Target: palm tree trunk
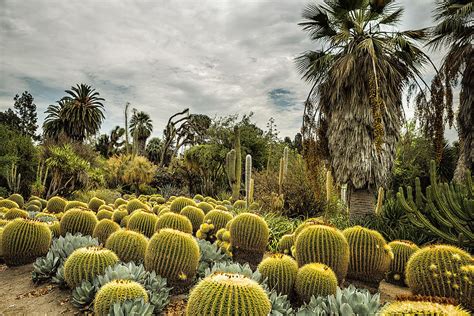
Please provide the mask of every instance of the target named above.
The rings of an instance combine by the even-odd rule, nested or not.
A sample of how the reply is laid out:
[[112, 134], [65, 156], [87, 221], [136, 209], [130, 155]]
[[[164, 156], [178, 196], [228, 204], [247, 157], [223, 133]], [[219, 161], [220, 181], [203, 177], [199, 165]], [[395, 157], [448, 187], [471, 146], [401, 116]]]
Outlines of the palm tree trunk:
[[374, 195], [372, 190], [366, 188], [364, 189], [353, 189], [350, 195], [349, 201], [350, 217], [352, 218], [374, 214], [375, 203], [374, 202]]

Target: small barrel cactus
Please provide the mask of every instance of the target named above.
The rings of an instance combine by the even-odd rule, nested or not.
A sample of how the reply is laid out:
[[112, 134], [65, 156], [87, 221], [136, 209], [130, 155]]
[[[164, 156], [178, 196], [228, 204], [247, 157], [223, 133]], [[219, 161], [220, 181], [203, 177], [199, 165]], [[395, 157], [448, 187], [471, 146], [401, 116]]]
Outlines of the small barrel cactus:
[[210, 204], [206, 202], [201, 202], [197, 204], [197, 207], [203, 210], [204, 213], [206, 214], [213, 209], [215, 208]]
[[349, 245], [345, 237], [337, 228], [325, 225], [309, 225], [301, 231], [296, 239], [294, 255], [300, 267], [313, 262], [319, 262], [327, 265], [333, 270], [337, 277], [340, 284], [346, 276], [348, 270], [350, 253], [349, 252]]
[[98, 210], [98, 212], [102, 210], [107, 210], [111, 212], [115, 211], [114, 210], [114, 209], [113, 205], [110, 205], [104, 204], [100, 206]]
[[200, 202], [204, 200], [204, 196], [200, 194], [196, 194], [193, 198], [195, 201], [199, 201]]
[[379, 232], [359, 226], [354, 226], [344, 230], [343, 233], [346, 238], [350, 248], [350, 259], [348, 273], [348, 278], [368, 282], [374, 284], [378, 284], [384, 277], [390, 266], [391, 261], [393, 258], [393, 253], [383, 237]]
[[114, 207], [117, 208], [121, 205], [127, 205], [127, 201], [125, 199], [121, 198], [117, 198], [114, 202]]
[[66, 211], [70, 209], [77, 208], [81, 208], [88, 209], [88, 205], [86, 203], [78, 201], [68, 201], [64, 209], [64, 211]]
[[405, 267], [411, 255], [416, 252], [419, 248], [416, 244], [410, 241], [402, 240], [395, 240], [388, 244], [391, 248], [394, 255], [394, 259], [391, 262], [389, 270], [387, 273], [387, 281], [396, 284], [401, 285], [405, 285]]
[[15, 193], [8, 197], [8, 200], [15, 201], [13, 202], [17, 203], [19, 208], [23, 208], [24, 204], [24, 199], [21, 194]]
[[283, 235], [280, 239], [277, 246], [278, 251], [287, 255], [291, 255], [292, 254], [291, 249], [294, 245], [294, 235], [292, 234], [285, 234], [287, 235]]
[[96, 212], [99, 210], [99, 207], [105, 204], [105, 201], [96, 197], [92, 197], [89, 202], [88, 204], [88, 208], [93, 211]]
[[27, 218], [29, 217], [28, 212], [25, 211], [18, 208], [11, 208], [5, 213], [4, 218], [4, 219], [8, 220], [12, 220], [18, 218]]
[[151, 237], [155, 231], [155, 228], [158, 217], [157, 215], [143, 211], [137, 210], [132, 214], [128, 220], [127, 224], [127, 228], [141, 233], [148, 237]]
[[43, 209], [43, 205], [42, 205], [41, 201], [34, 199], [29, 201], [28, 201], [26, 205], [26, 206], [33, 205], [37, 206], [38, 208], [42, 210]]
[[196, 273], [200, 257], [200, 250], [198, 244], [194, 238], [189, 234], [170, 229], [162, 229], [152, 237], [146, 250], [144, 263], [145, 267], [148, 271], [154, 271], [163, 277], [167, 278], [170, 284], [189, 284], [193, 279]]
[[298, 226], [295, 230], [293, 234], [295, 239], [296, 241], [296, 239], [301, 232], [306, 228], [310, 226], [319, 225], [328, 225], [324, 219], [320, 217], [316, 217], [318, 218], [309, 218], [307, 219], [299, 225]]
[[234, 202], [233, 207], [234, 209], [239, 210], [243, 210], [247, 208], [247, 204], [245, 200], [238, 200]]
[[321, 296], [335, 295], [336, 293], [338, 281], [336, 275], [327, 265], [320, 263], [310, 263], [305, 265], [298, 270], [295, 286], [295, 290], [301, 300], [305, 302], [310, 302], [312, 295], [316, 297]]
[[271, 308], [271, 303], [263, 288], [256, 282], [245, 276], [239, 274], [227, 273], [214, 273], [198, 283], [191, 292], [189, 298], [186, 310], [186, 315], [191, 316], [216, 316], [239, 315], [265, 316], [269, 315]]
[[275, 289], [279, 293], [283, 295], [290, 295], [294, 285], [298, 271], [298, 266], [295, 260], [287, 255], [279, 254], [273, 254], [272, 256], [268, 257], [261, 262], [258, 267], [258, 271], [262, 274], [263, 278], [267, 278], [267, 284], [270, 289]]
[[65, 236], [67, 232], [74, 234], [79, 232], [83, 235], [92, 235], [95, 227], [98, 221], [94, 212], [81, 209], [70, 209], [63, 215], [60, 221], [60, 231], [62, 236]]
[[232, 214], [230, 212], [214, 209], [213, 209], [206, 214], [204, 218], [204, 223], [213, 224], [214, 226], [214, 230], [217, 231], [222, 228], [225, 228], [227, 223], [233, 218]]
[[137, 210], [148, 210], [149, 208], [147, 205], [138, 199], [131, 199], [127, 204], [127, 210], [129, 214]]
[[444, 304], [427, 301], [402, 301], [404, 300], [390, 303], [382, 308], [376, 315], [383, 316], [413, 315], [426, 315], [449, 316], [468, 316], [471, 314], [459, 306], [448, 304]]
[[169, 228], [181, 231], [187, 233], [192, 234], [193, 230], [192, 224], [190, 220], [185, 216], [177, 214], [172, 212], [168, 212], [158, 217], [155, 227], [155, 231], [159, 231], [161, 229], [165, 228]]
[[197, 207], [191, 206], [186, 206], [181, 210], [180, 214], [187, 217], [191, 222], [192, 223], [193, 233], [197, 232], [197, 231], [204, 220], [205, 214], [203, 210]]
[[[474, 295], [473, 291], [474, 269], [473, 259], [471, 255], [457, 247], [446, 245], [430, 245], [417, 251], [411, 256], [406, 265], [405, 272], [407, 284], [414, 294], [452, 298], [463, 304], [466, 308], [474, 308]], [[469, 265], [472, 271], [469, 274]]]
[[59, 213], [64, 212], [64, 210], [67, 204], [67, 202], [65, 199], [56, 196], [49, 199], [46, 206], [47, 210], [52, 213]]
[[177, 197], [177, 198], [173, 200], [170, 206], [170, 210], [173, 212], [178, 213], [185, 207], [188, 206], [192, 206], [197, 207], [197, 204], [192, 199], [184, 197]]
[[121, 261], [126, 262], [132, 261], [138, 263], [144, 260], [146, 248], [148, 244], [148, 239], [142, 234], [134, 231], [128, 230], [120, 230], [111, 234], [107, 240], [105, 244], [106, 248], [111, 250], [119, 257]]
[[107, 267], [115, 265], [119, 260], [116, 254], [110, 250], [100, 247], [93, 246], [76, 249], [67, 259], [64, 264], [64, 277], [66, 282], [71, 289], [73, 289], [78, 286], [84, 281], [92, 281], [97, 275], [101, 275]]
[[99, 242], [99, 244], [105, 244], [106, 241], [109, 236], [116, 231], [120, 229], [120, 225], [109, 219], [102, 219], [96, 225], [92, 235], [93, 238], [97, 238]]
[[46, 223], [48, 227], [51, 231], [53, 238], [58, 238], [61, 236], [60, 233], [60, 223], [56, 220], [57, 221], [50, 222], [46, 222]]
[[117, 223], [120, 224], [123, 218], [128, 215], [128, 211], [125, 209], [115, 209], [112, 215], [112, 220]]
[[52, 237], [51, 231], [45, 223], [29, 219], [17, 218], [4, 226], [1, 241], [1, 246], [4, 259], [7, 265], [12, 266], [25, 264], [33, 262], [36, 258], [46, 255], [49, 249]]
[[0, 200], [0, 208], [4, 207], [5, 208], [9, 209], [14, 208], [19, 208], [19, 205], [15, 202], [11, 200], [7, 199], [2, 199], [4, 200]]
[[142, 285], [136, 282], [129, 280], [116, 279], [111, 281], [107, 283], [99, 289], [94, 300], [94, 314], [100, 316], [105, 316], [110, 315], [109, 312], [112, 306], [116, 303], [120, 303], [125, 301], [130, 300], [142, 298], [146, 304], [148, 301], [148, 295], [146, 291]]
[[113, 213], [113, 211], [110, 211], [106, 209], [102, 209], [98, 211], [96, 215], [98, 220], [107, 219], [112, 219]]

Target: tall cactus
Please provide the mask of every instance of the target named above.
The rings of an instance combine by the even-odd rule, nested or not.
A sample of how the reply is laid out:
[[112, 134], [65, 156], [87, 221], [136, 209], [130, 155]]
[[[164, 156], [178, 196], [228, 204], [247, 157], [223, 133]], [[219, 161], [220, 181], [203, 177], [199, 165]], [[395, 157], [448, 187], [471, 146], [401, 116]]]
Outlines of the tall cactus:
[[248, 154], [246, 157], [245, 170], [245, 181], [246, 201], [246, 207], [249, 208], [249, 207], [253, 201], [253, 190], [252, 169], [252, 156]]
[[287, 171], [288, 165], [288, 147], [285, 147], [283, 152], [283, 156], [280, 160], [279, 177], [278, 181], [279, 185], [279, 193], [281, 196], [283, 189], [283, 185], [286, 178]]
[[330, 201], [333, 194], [333, 191], [334, 181], [330, 170], [328, 170], [326, 174], [326, 201], [328, 202]]
[[465, 183], [440, 183], [437, 179], [435, 162], [431, 160], [430, 169], [430, 184], [426, 189], [425, 195], [422, 191], [419, 178], [416, 178], [415, 185], [416, 196], [414, 200], [411, 186], [406, 187], [406, 196], [402, 187], [397, 194], [397, 198], [405, 210], [410, 221], [417, 227], [421, 229], [426, 229], [433, 235], [450, 243], [456, 243], [462, 246], [468, 246], [474, 244], [474, 193], [471, 175], [470, 171], [467, 171]]
[[234, 126], [234, 149], [228, 152], [226, 158], [226, 171], [228, 178], [232, 191], [232, 197], [234, 201], [238, 200], [240, 195], [242, 159], [241, 156], [240, 133], [238, 126]]
[[17, 166], [14, 162], [11, 167], [7, 174], [6, 181], [7, 179], [7, 184], [9, 188], [12, 193], [18, 193], [20, 189], [21, 174], [17, 172]]
[[380, 214], [382, 209], [383, 202], [384, 196], [384, 188], [382, 187], [380, 187], [378, 191], [377, 202], [375, 210], [375, 214]]

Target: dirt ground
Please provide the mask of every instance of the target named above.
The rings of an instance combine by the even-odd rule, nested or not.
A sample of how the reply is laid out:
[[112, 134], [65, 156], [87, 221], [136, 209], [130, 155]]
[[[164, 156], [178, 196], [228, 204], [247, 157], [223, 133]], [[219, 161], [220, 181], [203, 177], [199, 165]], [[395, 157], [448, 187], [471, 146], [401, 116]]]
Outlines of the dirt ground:
[[[31, 280], [32, 264], [11, 268], [4, 265], [0, 265], [0, 315], [78, 315], [82, 314], [69, 302], [70, 291], [60, 289], [54, 285], [49, 284], [35, 285]], [[398, 295], [410, 294], [409, 289], [382, 282], [378, 289], [381, 293], [381, 300], [384, 302], [393, 300]], [[183, 295], [171, 297], [171, 301], [166, 310], [164, 315], [171, 316], [180, 316], [184, 314], [186, 303]], [[354, 284], [359, 287], [364, 287], [364, 284]]]

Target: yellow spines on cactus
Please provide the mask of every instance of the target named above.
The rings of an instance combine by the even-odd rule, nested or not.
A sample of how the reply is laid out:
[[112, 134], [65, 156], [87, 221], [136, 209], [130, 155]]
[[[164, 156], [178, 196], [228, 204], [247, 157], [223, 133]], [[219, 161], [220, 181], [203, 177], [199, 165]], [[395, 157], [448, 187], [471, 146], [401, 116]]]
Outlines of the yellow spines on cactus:
[[173, 284], [181, 284], [179, 283], [189, 284], [193, 279], [196, 273], [200, 257], [200, 250], [197, 241], [189, 234], [179, 231], [171, 229], [162, 229], [153, 235], [146, 250], [144, 263], [145, 267], [148, 271], [156, 271], [156, 273], [166, 278]]
[[73, 289], [78, 286], [84, 281], [92, 281], [97, 275], [101, 275], [107, 267], [115, 265], [119, 260], [116, 254], [110, 250], [100, 247], [93, 246], [89, 247], [85, 247], [77, 249], [67, 258], [64, 264], [64, 277], [66, 282], [71, 289]]
[[46, 206], [49, 212], [54, 213], [59, 213], [63, 212], [66, 206], [67, 202], [65, 199], [56, 196], [49, 199]]
[[92, 235], [95, 227], [98, 221], [96, 216], [94, 212], [81, 209], [70, 209], [61, 217], [60, 224], [60, 231], [62, 236], [65, 236], [67, 232], [72, 233], [70, 234], [80, 233], [83, 235]]
[[12, 220], [18, 218], [27, 218], [29, 217], [28, 212], [25, 211], [18, 208], [10, 208], [4, 215], [4, 219], [8, 220]]
[[144, 203], [138, 199], [131, 199], [127, 204], [127, 210], [129, 214], [133, 214], [131, 213], [137, 210], [149, 210], [149, 207]]
[[181, 231], [186, 233], [193, 234], [193, 227], [191, 221], [185, 216], [177, 214], [172, 212], [168, 212], [158, 217], [155, 227], [155, 231], [159, 231], [161, 229], [165, 228], [169, 228]]
[[127, 228], [141, 233], [148, 237], [151, 237], [155, 231], [155, 226], [158, 219], [158, 216], [152, 213], [149, 213], [145, 211], [136, 210], [130, 217], [127, 224]]
[[200, 194], [197, 194], [192, 198], [196, 201], [202, 202], [204, 200], [204, 196]]
[[117, 223], [120, 224], [123, 218], [128, 215], [128, 211], [125, 209], [115, 209], [112, 215], [112, 220]]
[[121, 198], [117, 198], [114, 202], [114, 207], [117, 208], [121, 205], [126, 205], [127, 203], [127, 201], [125, 199]]
[[298, 271], [295, 284], [295, 290], [301, 300], [308, 303], [313, 295], [316, 297], [321, 296], [335, 295], [336, 293], [338, 281], [336, 275], [327, 265], [320, 263], [312, 263], [302, 266]]
[[267, 284], [270, 289], [275, 289], [279, 293], [285, 295], [289, 295], [293, 288], [296, 278], [298, 271], [298, 266], [295, 260], [289, 256], [277, 253], [270, 256], [264, 259], [258, 266], [258, 270], [262, 275], [263, 277], [267, 279]]
[[217, 200], [211, 197], [207, 196], [206, 198], [205, 196], [204, 202], [206, 202], [214, 206], [217, 204]]
[[106, 209], [102, 209], [98, 211], [96, 215], [98, 220], [107, 219], [112, 219], [113, 213], [113, 211], [110, 211]]
[[405, 267], [407, 262], [411, 255], [419, 249], [417, 245], [410, 241], [400, 240], [395, 240], [388, 244], [391, 248], [394, 255], [394, 259], [391, 262], [389, 270], [387, 273], [387, 281], [393, 283], [403, 285], [405, 284]]
[[99, 207], [105, 204], [105, 201], [96, 197], [92, 197], [89, 202], [88, 204], [88, 208], [93, 211], [96, 212], [99, 210]]
[[64, 211], [66, 211], [73, 208], [81, 208], [88, 209], [88, 205], [86, 203], [78, 201], [68, 201], [64, 209]]
[[177, 198], [173, 200], [170, 206], [170, 210], [175, 213], [179, 213], [184, 207], [188, 206], [192, 206], [197, 207], [197, 205], [195, 201], [189, 198], [183, 197], [177, 197]]
[[51, 231], [53, 239], [54, 238], [58, 238], [60, 235], [60, 225], [59, 221], [54, 221], [52, 222], [48, 222], [46, 223], [48, 227]]
[[192, 223], [193, 233], [197, 232], [197, 231], [204, 220], [205, 214], [203, 210], [197, 207], [191, 206], [186, 206], [181, 210], [180, 214], [187, 217], [191, 222]]
[[214, 230], [216, 231], [222, 228], [225, 228], [227, 223], [233, 218], [232, 214], [230, 212], [221, 210], [213, 209], [205, 215], [203, 222], [206, 223], [215, 225], [214, 226]]
[[333, 270], [337, 277], [339, 283], [341, 283], [346, 276], [348, 270], [350, 253], [349, 250], [349, 244], [341, 231], [334, 227], [325, 225], [309, 225], [300, 232], [295, 242], [295, 252], [293, 253], [300, 267], [308, 263], [317, 262], [326, 264]]
[[26, 211], [29, 212], [40, 212], [41, 210], [41, 208], [36, 205], [34, 205], [30, 204], [32, 205], [27, 205], [26, 207]]
[[206, 214], [213, 209], [215, 208], [210, 204], [206, 202], [203, 201], [199, 203], [198, 202], [197, 207], [203, 210], [205, 214]]
[[472, 256], [468, 253], [457, 247], [446, 245], [431, 245], [422, 248], [414, 253], [407, 262], [405, 270], [406, 281], [412, 292], [415, 294], [453, 298], [468, 308], [474, 308], [474, 295], [473, 291], [474, 269], [469, 272], [469, 266], [474, 267], [474, 262]]
[[247, 208], [247, 204], [245, 200], [238, 200], [234, 202], [233, 207], [235, 209], [239, 210], [243, 210]]
[[106, 241], [109, 236], [114, 232], [120, 229], [119, 225], [113, 221], [109, 219], [101, 219], [97, 224], [93, 232], [92, 237], [97, 238], [100, 244], [105, 244]]
[[240, 274], [224, 273], [214, 273], [199, 282], [193, 289], [190, 294], [186, 310], [186, 315], [191, 316], [224, 316], [241, 315], [264, 316], [268, 315], [271, 310], [271, 303], [263, 288], [256, 282]]
[[164, 206], [166, 207], [160, 207], [158, 214], [160, 216], [166, 213], [170, 212], [172, 211], [168, 208], [170, 207]]
[[119, 257], [121, 261], [126, 262], [133, 261], [137, 263], [144, 260], [146, 248], [148, 244], [148, 239], [141, 233], [130, 230], [118, 230], [110, 235], [105, 244], [106, 248], [111, 250]]
[[130, 280], [126, 280], [116, 279], [118, 280], [113, 280], [107, 283], [99, 289], [94, 300], [94, 314], [100, 316], [105, 316], [109, 315], [109, 311], [112, 306], [116, 303], [120, 303], [129, 300], [139, 299], [142, 298], [146, 304], [148, 301], [148, 295], [146, 291], [142, 285], [136, 282]]
[[5, 199], [1, 200], [0, 201], [0, 207], [3, 207], [8, 209], [15, 208], [19, 208], [19, 205], [15, 202], [11, 200]]
[[301, 232], [306, 228], [310, 226], [319, 225], [323, 225], [330, 226], [332, 225], [327, 224], [325, 220], [321, 217], [317, 217], [315, 218], [309, 218], [305, 220], [305, 221], [298, 225], [293, 234], [295, 239], [296, 241], [296, 239]]
[[459, 306], [448, 304], [443, 304], [426, 301], [396, 301], [384, 306], [377, 315], [384, 316], [414, 315], [425, 315], [448, 316], [468, 316], [471, 314]]
[[52, 237], [51, 232], [46, 223], [28, 219], [18, 218], [8, 223], [3, 229], [2, 240], [2, 245], [3, 258], [6, 264], [10, 266], [13, 266], [25, 264], [33, 262], [36, 258], [46, 255], [49, 249]]
[[294, 235], [292, 234], [284, 234], [280, 239], [278, 243], [277, 250], [287, 255], [291, 255], [292, 254], [291, 249], [293, 247], [294, 243]]
[[15, 201], [13, 202], [17, 203], [19, 208], [23, 208], [24, 204], [24, 199], [21, 194], [15, 193], [8, 197], [8, 200]]
[[384, 277], [390, 266], [391, 261], [393, 258], [393, 253], [383, 237], [379, 232], [359, 226], [354, 226], [344, 230], [343, 233], [346, 238], [350, 248], [350, 259], [348, 273], [348, 278], [358, 280], [374, 283], [379, 283]]

